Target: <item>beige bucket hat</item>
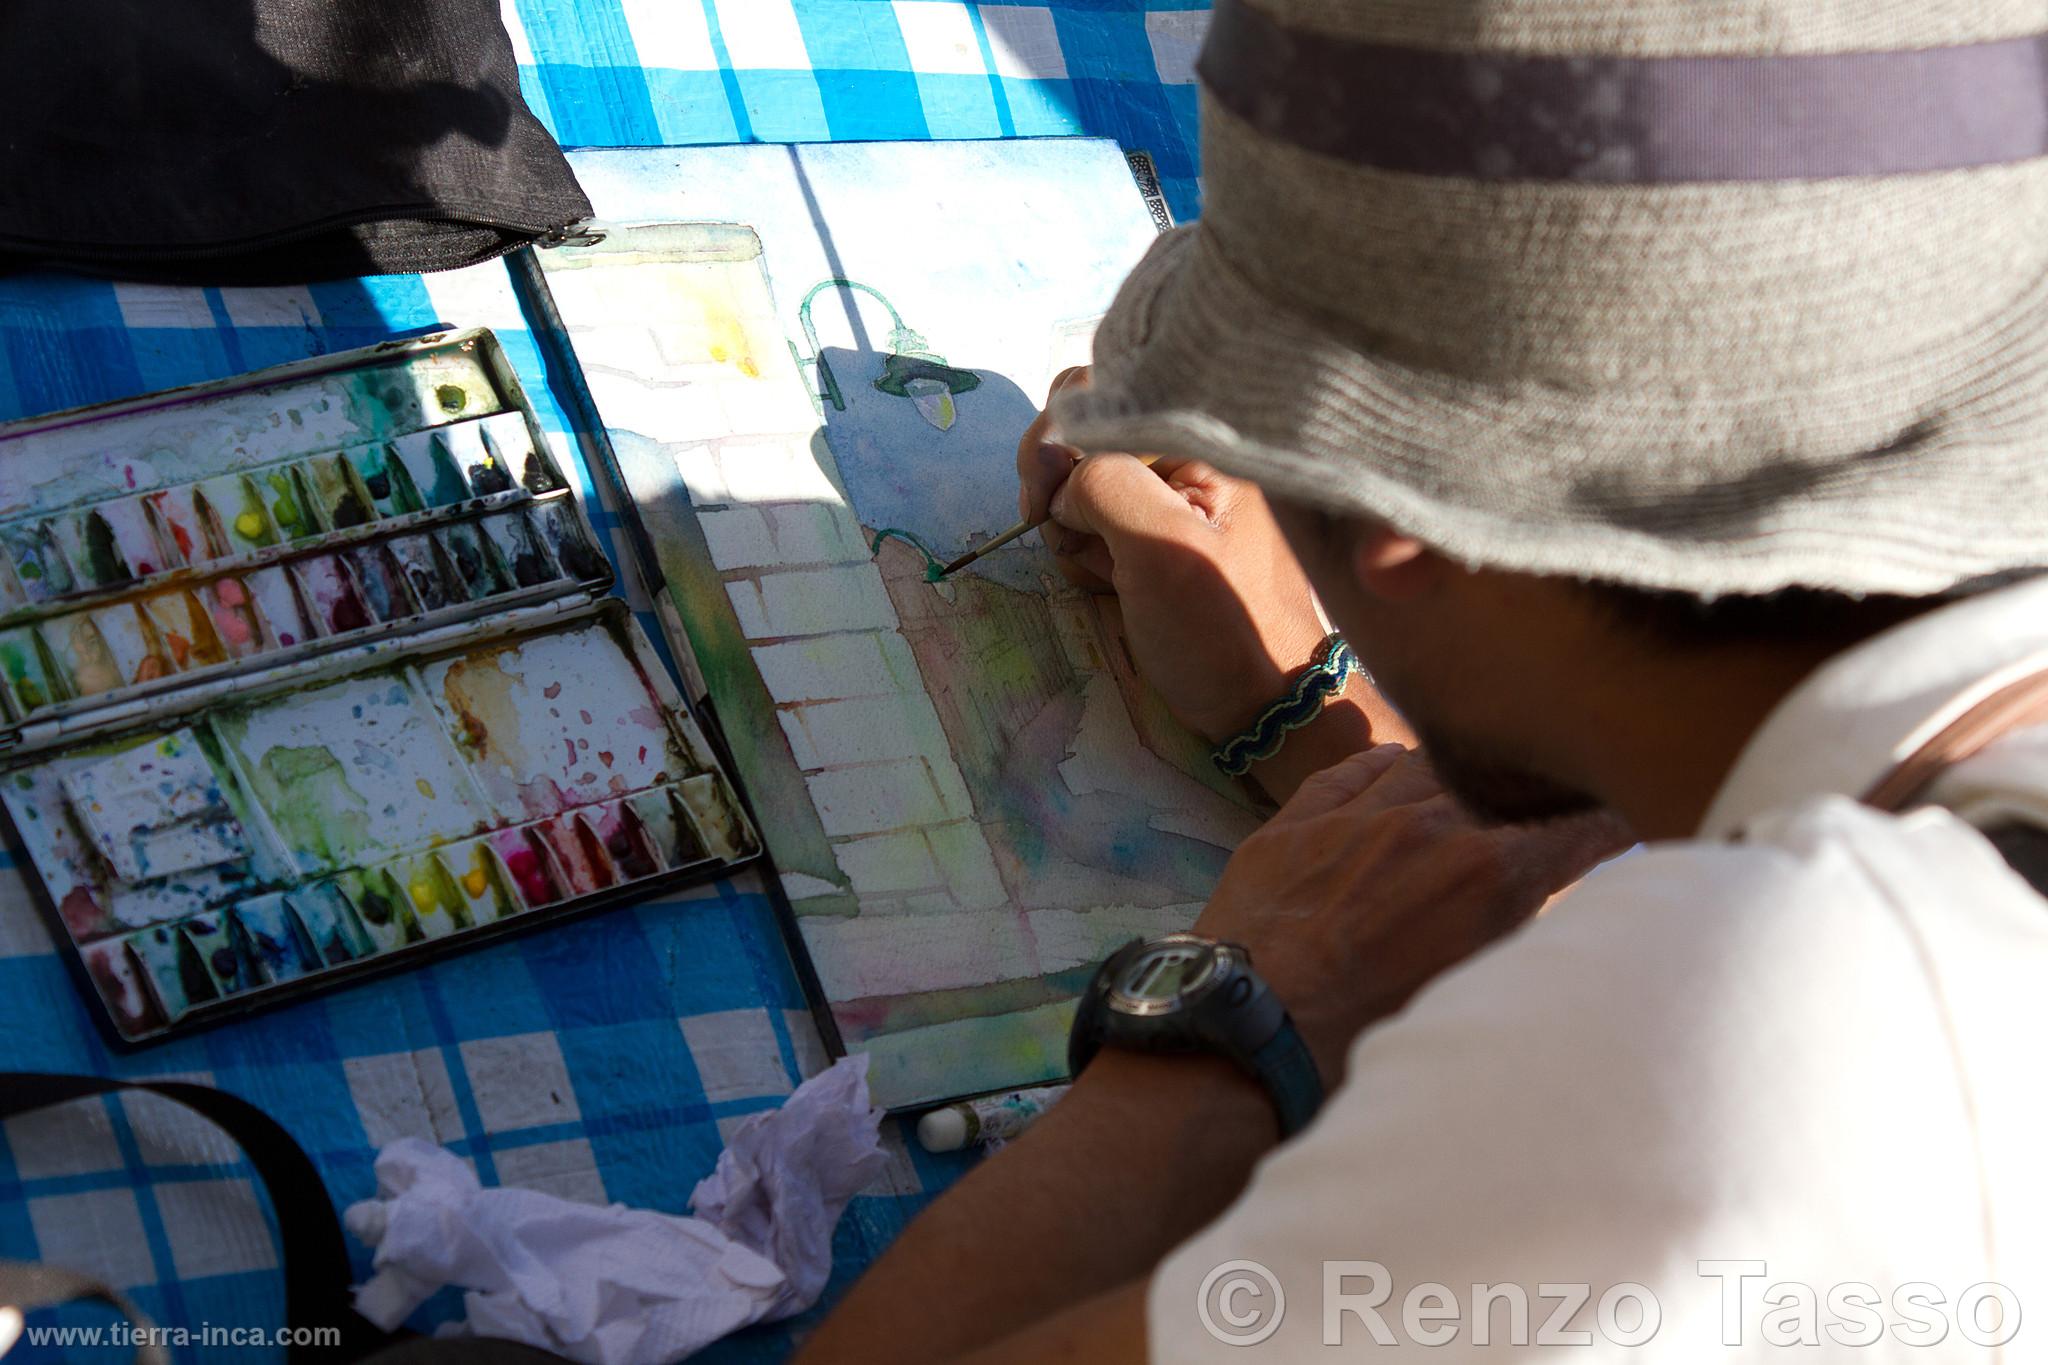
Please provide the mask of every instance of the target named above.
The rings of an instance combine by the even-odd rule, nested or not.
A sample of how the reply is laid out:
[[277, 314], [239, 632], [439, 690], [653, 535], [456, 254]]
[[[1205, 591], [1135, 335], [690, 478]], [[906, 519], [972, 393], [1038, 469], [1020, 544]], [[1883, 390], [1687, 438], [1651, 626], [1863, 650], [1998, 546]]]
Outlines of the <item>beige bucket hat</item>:
[[1097, 335], [1094, 385], [1055, 406], [1060, 433], [1079, 447], [1194, 455], [1299, 500], [1376, 516], [1473, 565], [1719, 595], [1802, 585], [1863, 593], [1931, 594], [1980, 575], [2048, 563], [2048, 73], [2045, 0], [1219, 0], [1200, 64], [1206, 207], [1199, 224], [1164, 235], [1127, 282]]

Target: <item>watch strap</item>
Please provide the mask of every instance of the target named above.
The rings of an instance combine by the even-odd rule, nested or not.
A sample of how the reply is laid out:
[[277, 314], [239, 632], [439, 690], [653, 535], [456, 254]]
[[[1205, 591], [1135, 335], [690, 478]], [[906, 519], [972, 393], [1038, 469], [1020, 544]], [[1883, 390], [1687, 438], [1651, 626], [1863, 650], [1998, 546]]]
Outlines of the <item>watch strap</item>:
[[1310, 1124], [1324, 1100], [1324, 1090], [1316, 1063], [1303, 1038], [1290, 1018], [1283, 1017], [1280, 1027], [1269, 1040], [1249, 1056], [1249, 1068], [1268, 1091], [1278, 1114], [1283, 1137], [1292, 1137]]

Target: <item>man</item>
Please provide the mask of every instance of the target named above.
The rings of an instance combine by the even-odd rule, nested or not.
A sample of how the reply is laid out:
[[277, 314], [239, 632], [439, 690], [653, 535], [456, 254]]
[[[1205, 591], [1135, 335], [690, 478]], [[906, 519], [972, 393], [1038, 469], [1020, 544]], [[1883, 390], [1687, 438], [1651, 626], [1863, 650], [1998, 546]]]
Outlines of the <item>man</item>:
[[[1084, 1008], [1086, 1070], [1058, 1109], [934, 1205], [818, 1331], [806, 1362], [1541, 1357], [1761, 1358], [2023, 1360], [2048, 1311], [2048, 1086], [2048, 906], [2021, 876], [2048, 826], [2048, 705], [2024, 683], [2048, 658], [2048, 115], [2037, 0], [1690, 0], [1220, 0], [1202, 64], [1207, 212], [1138, 267], [1099, 333], [1093, 377], [1053, 404], [1054, 430], [1088, 459], [1026, 437], [1023, 496], [1075, 580], [1119, 593], [1138, 663], [1184, 720], [1218, 743], [1266, 729], [1322, 638], [1309, 587], [1367, 667], [1251, 774], [1288, 803], [1235, 857], [1196, 930], [1243, 947], [1329, 1095], [1305, 1132], [1281, 1142], [1308, 1104], [1245, 1049], [1160, 1055]], [[1647, 846], [1593, 872], [1538, 919], [1527, 916], [1614, 845], [1593, 809], [1614, 811]], [[1226, 958], [1201, 958], [1163, 997], [1187, 998]]]

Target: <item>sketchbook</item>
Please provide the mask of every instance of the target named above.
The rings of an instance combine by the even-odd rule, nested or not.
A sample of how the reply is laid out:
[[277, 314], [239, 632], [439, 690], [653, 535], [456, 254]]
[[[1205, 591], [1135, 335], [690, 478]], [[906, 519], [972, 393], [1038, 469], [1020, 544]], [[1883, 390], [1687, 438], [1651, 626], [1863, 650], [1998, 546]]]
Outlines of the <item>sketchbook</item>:
[[471, 330], [340, 354], [215, 383], [0, 426], [0, 804], [98, 1021], [116, 1045], [140, 1044], [531, 924], [730, 870], [759, 845], [698, 721], [624, 603], [607, 597], [615, 575], [493, 335]]
[[716, 718], [780, 879], [797, 952], [841, 1047], [867, 1052], [877, 1101], [896, 1109], [1064, 1077], [1072, 1004], [1098, 961], [1128, 939], [1187, 927], [1255, 815], [1243, 790], [1219, 775], [1133, 672], [1114, 602], [1070, 589], [1035, 534], [936, 584], [926, 570], [984, 541], [1016, 519], [1015, 444], [1063, 367], [1087, 361], [1093, 327], [1158, 228], [1130, 163], [1109, 142], [1065, 140], [593, 151], [571, 157], [600, 214], [592, 238], [530, 255], [521, 282], [557, 364], [578, 390], [588, 462], [608, 473], [676, 651], [691, 658], [693, 699]]

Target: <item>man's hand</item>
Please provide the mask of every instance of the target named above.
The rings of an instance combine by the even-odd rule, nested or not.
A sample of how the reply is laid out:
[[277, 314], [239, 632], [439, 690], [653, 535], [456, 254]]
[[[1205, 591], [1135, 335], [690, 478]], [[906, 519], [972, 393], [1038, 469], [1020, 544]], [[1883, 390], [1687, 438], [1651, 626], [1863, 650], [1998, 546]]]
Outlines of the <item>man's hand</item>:
[[[1257, 487], [1196, 461], [1106, 454], [1080, 459], [1068, 448], [1045, 442], [1049, 419], [1042, 413], [1019, 444], [1020, 510], [1025, 518], [1053, 517], [1043, 532], [1062, 572], [1078, 587], [1117, 594], [1135, 665], [1182, 723], [1214, 744], [1236, 735], [1285, 691], [1293, 674], [1308, 663], [1325, 634], [1309, 584]], [[1413, 741], [1404, 723], [1362, 678], [1356, 678], [1313, 726], [1292, 736], [1274, 759], [1255, 768], [1254, 775], [1275, 799], [1284, 800], [1305, 776], [1381, 739]], [[1085, 368], [1063, 372], [1052, 391], [1087, 381]]]
[[[1065, 575], [1080, 587], [1117, 594], [1137, 667], [1182, 722], [1215, 744], [1239, 731], [1284, 690], [1290, 673], [1307, 663], [1324, 635], [1308, 583], [1257, 488], [1198, 462], [1161, 458], [1150, 465], [1128, 455], [1104, 454], [1077, 461], [1070, 450], [1044, 442], [1047, 419], [1042, 414], [1019, 444], [1020, 505], [1026, 517], [1053, 516], [1043, 532]], [[1069, 370], [1055, 384], [1054, 390], [1085, 382], [1085, 371]]]
[[1304, 782], [1295, 797], [1235, 851], [1196, 931], [1243, 945], [1303, 1032], [1329, 1087], [1340, 1083], [1350, 1043], [1367, 1026], [1396, 1012], [1431, 979], [1518, 926], [1598, 862], [1628, 846], [1631, 837], [1618, 820], [1603, 814], [1528, 826], [1480, 826], [1444, 793], [1422, 757], [1390, 744], [1354, 756]]

